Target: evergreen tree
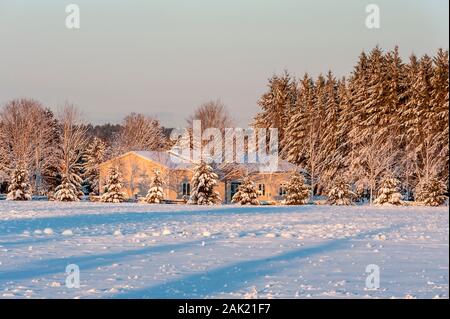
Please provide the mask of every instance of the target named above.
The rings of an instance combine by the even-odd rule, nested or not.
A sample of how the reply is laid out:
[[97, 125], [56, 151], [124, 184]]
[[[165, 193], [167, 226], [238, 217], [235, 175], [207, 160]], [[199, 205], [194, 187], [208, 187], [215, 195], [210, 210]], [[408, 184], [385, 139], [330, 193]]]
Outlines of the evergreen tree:
[[31, 192], [28, 177], [28, 173], [26, 169], [21, 167], [18, 167], [12, 171], [11, 179], [10, 184], [8, 188], [7, 200], [17, 200], [15, 201], [31, 200]]
[[337, 147], [334, 161], [337, 168], [337, 171], [333, 180], [340, 174], [348, 173], [353, 152], [352, 151], [352, 142], [350, 135], [353, 125], [354, 117], [353, 106], [350, 99], [350, 93], [348, 88], [346, 79], [344, 78], [338, 82], [338, 94], [339, 108], [336, 132], [336, 147]]
[[[321, 165], [328, 159], [330, 154], [325, 153], [327, 146], [325, 142], [329, 142], [329, 140], [325, 138], [326, 128], [328, 124], [326, 121], [327, 113], [332, 113], [328, 111], [335, 96], [329, 96], [329, 94], [335, 94], [331, 91], [335, 88], [328, 89], [327, 81], [321, 73], [317, 79], [315, 85], [315, 93], [314, 106], [311, 118], [312, 124], [306, 140], [307, 144], [306, 152], [307, 156], [307, 170], [309, 174], [311, 185], [312, 194], [320, 194], [323, 187], [322, 178], [324, 175], [324, 170], [328, 170], [328, 166]], [[329, 83], [332, 87], [335, 82]], [[334, 78], [330, 80], [334, 81]]]
[[85, 181], [89, 184], [91, 191], [95, 194], [99, 194], [99, 166], [105, 159], [106, 144], [100, 139], [96, 137], [94, 137], [91, 142], [84, 154], [83, 158], [84, 164], [83, 163]]
[[[351, 76], [337, 82], [330, 71], [325, 78], [321, 75], [315, 80], [306, 75], [299, 81], [295, 99], [288, 112], [278, 112], [273, 103], [263, 103], [263, 114], [272, 114], [272, 117], [260, 116], [259, 122], [266, 127], [273, 123], [272, 119], [283, 114], [287, 124], [281, 142], [282, 156], [292, 163], [305, 169], [311, 182], [312, 194], [319, 194], [328, 190], [338, 176], [347, 175], [352, 186], [356, 188], [361, 196], [367, 197], [372, 202], [376, 188], [382, 181], [382, 176], [388, 172], [394, 172], [401, 181], [401, 187], [407, 191], [407, 199], [412, 198], [412, 192], [420, 180], [427, 180], [432, 176], [448, 184], [449, 176], [448, 106], [449, 88], [448, 51], [439, 49], [433, 59], [426, 55], [418, 58], [412, 54], [408, 63], [403, 63], [397, 47], [385, 53], [377, 46], [368, 54], [362, 52]], [[271, 101], [274, 94], [268, 94], [264, 100]], [[276, 85], [271, 85], [271, 92], [275, 90]], [[278, 79], [274, 77], [271, 83], [275, 83]]]
[[294, 111], [292, 113], [288, 124], [287, 131], [288, 135], [284, 142], [285, 146], [284, 149], [285, 157], [291, 162], [297, 165], [306, 166], [307, 162], [307, 155], [304, 150], [306, 149], [308, 136], [312, 130], [312, 118], [314, 106], [314, 83], [307, 73], [305, 74], [300, 84], [299, 93]]
[[100, 200], [101, 202], [116, 203], [120, 203], [126, 200], [126, 194], [121, 191], [122, 187], [122, 178], [120, 172], [118, 168], [113, 165], [109, 170], [109, 174], [107, 183], [105, 187], [106, 192], [101, 196]]
[[150, 203], [154, 203], [158, 204], [161, 203], [164, 198], [163, 187], [163, 182], [160, 171], [155, 169], [154, 174], [154, 175], [151, 186], [144, 200], [145, 202]]
[[408, 64], [405, 65], [405, 90], [402, 95], [402, 99], [405, 101], [400, 111], [400, 116], [399, 120], [400, 124], [400, 137], [403, 156], [399, 161], [403, 168], [402, 173], [403, 182], [404, 186], [407, 191], [407, 199], [411, 197], [410, 193], [417, 183], [417, 173], [416, 169], [417, 153], [416, 145], [417, 141], [416, 137], [419, 129], [419, 122], [417, 118], [417, 102], [419, 98], [419, 94], [411, 84], [416, 80], [419, 66], [417, 57], [415, 55], [411, 55]]
[[431, 78], [431, 84], [432, 88], [431, 97], [431, 111], [429, 124], [431, 124], [430, 131], [434, 138], [435, 138], [436, 150], [435, 156], [444, 159], [438, 169], [440, 173], [440, 177], [448, 184], [449, 176], [448, 172], [449, 162], [449, 96], [449, 52], [439, 49], [433, 61], [434, 63], [433, 74]]
[[388, 112], [390, 107], [388, 99], [389, 93], [386, 58], [379, 47], [375, 47], [371, 52], [369, 56], [367, 91], [367, 99], [360, 104], [359, 112], [363, 113], [361, 125], [361, 132], [358, 134], [360, 142], [364, 143], [366, 137], [373, 135], [380, 136], [383, 140], [389, 133], [389, 126], [387, 125], [389, 121], [389, 115], [386, 116], [385, 112]]
[[423, 180], [417, 185], [415, 197], [417, 201], [425, 205], [430, 206], [439, 206], [444, 204], [447, 200], [447, 196], [445, 196], [446, 190], [446, 185], [441, 181], [435, 178], [430, 178], [427, 180]]
[[259, 205], [258, 194], [255, 184], [252, 182], [248, 176], [245, 176], [243, 180], [241, 185], [238, 188], [238, 190], [234, 195], [232, 199], [232, 203], [236, 203], [242, 205]]
[[78, 201], [82, 198], [83, 194], [81, 185], [82, 181], [81, 177], [77, 174], [73, 173], [72, 173], [62, 175], [62, 180], [61, 184], [56, 187], [54, 196], [55, 200], [60, 201], [69, 202], [74, 201]]
[[[364, 106], [369, 97], [369, 90], [368, 86], [369, 80], [369, 60], [365, 52], [361, 52], [359, 59], [349, 80], [348, 86], [349, 108], [349, 114], [351, 114], [351, 127], [349, 131], [349, 136], [351, 143], [352, 152], [354, 153], [361, 142], [359, 134], [363, 127], [363, 124], [367, 117], [365, 113], [363, 112]], [[352, 158], [356, 157], [352, 154]]]
[[388, 52], [385, 57], [386, 70], [385, 68], [386, 76], [386, 81], [387, 97], [386, 102], [381, 109], [381, 121], [380, 126], [385, 127], [386, 132], [383, 134], [386, 136], [388, 135], [394, 138], [395, 142], [399, 144], [401, 143], [400, 133], [401, 125], [400, 118], [402, 110], [405, 104], [404, 92], [406, 91], [406, 86], [405, 78], [406, 80], [405, 67], [399, 55], [398, 47], [396, 46], [393, 51]]
[[286, 71], [282, 76], [273, 76], [269, 81], [268, 88], [270, 89], [259, 99], [258, 104], [261, 108], [261, 112], [256, 115], [253, 123], [254, 127], [261, 128], [278, 128], [279, 143], [281, 152], [284, 144], [285, 130], [289, 121], [289, 115], [294, 107], [297, 96], [296, 87], [296, 83]]
[[295, 172], [292, 176], [289, 182], [286, 186], [286, 193], [287, 191], [285, 203], [287, 205], [302, 205], [307, 204], [311, 194], [309, 187], [305, 184], [305, 180], [303, 176], [299, 173]]
[[289, 136], [286, 139], [285, 151], [287, 160], [306, 169], [309, 175], [312, 192], [314, 193], [318, 184], [320, 175], [320, 156], [323, 145], [321, 138], [322, 133], [325, 123], [324, 119], [325, 109], [325, 101], [323, 92], [325, 91], [325, 80], [323, 76], [319, 77], [315, 84], [306, 73], [300, 84], [299, 95], [297, 102], [296, 111], [291, 117], [288, 127]]
[[433, 72], [432, 65], [432, 60], [429, 56], [425, 55], [419, 61], [417, 72], [411, 84], [413, 92], [409, 105], [414, 107], [412, 122], [412, 126], [407, 134], [410, 136], [410, 149], [414, 152], [413, 157], [417, 168], [416, 177], [425, 176], [433, 173], [430, 159], [434, 156], [432, 146], [434, 138], [432, 128], [434, 124], [432, 119], [431, 102], [431, 93], [432, 91], [431, 80]]
[[335, 178], [342, 165], [342, 160], [339, 148], [339, 144], [341, 140], [340, 134], [342, 133], [338, 128], [338, 124], [340, 115], [339, 102], [338, 85], [342, 85], [337, 83], [331, 71], [329, 71], [327, 77], [324, 90], [323, 90], [325, 110], [323, 130], [321, 140], [321, 145], [319, 148], [319, 157], [318, 172], [320, 176], [319, 180], [321, 185], [325, 190], [329, 190], [329, 186]]
[[382, 180], [381, 185], [378, 191], [378, 197], [374, 201], [374, 205], [401, 205], [403, 204], [402, 200], [402, 196], [399, 191], [398, 187], [400, 183], [397, 179], [389, 175]]
[[342, 179], [340, 178], [335, 180], [331, 189], [328, 193], [328, 203], [332, 205], [352, 205], [357, 196], [351, 189], [351, 186]]
[[202, 162], [196, 167], [194, 175], [191, 182], [192, 186], [192, 192], [188, 204], [199, 205], [212, 205], [220, 203], [221, 199], [219, 193], [215, 189], [218, 183], [218, 175], [213, 171], [212, 167], [205, 163], [206, 162]]
[[[59, 185], [61, 181], [60, 179], [61, 177], [58, 172], [58, 156], [48, 156], [48, 153], [46, 159], [43, 164], [46, 166], [45, 174], [44, 172], [43, 177], [44, 182], [47, 187], [47, 191], [54, 193], [55, 189]], [[45, 111], [46, 120], [49, 126], [49, 134], [48, 138], [51, 142], [51, 148], [49, 148], [50, 154], [55, 153], [60, 153], [61, 145], [61, 131], [58, 119], [54, 115], [53, 111], [47, 108]]]

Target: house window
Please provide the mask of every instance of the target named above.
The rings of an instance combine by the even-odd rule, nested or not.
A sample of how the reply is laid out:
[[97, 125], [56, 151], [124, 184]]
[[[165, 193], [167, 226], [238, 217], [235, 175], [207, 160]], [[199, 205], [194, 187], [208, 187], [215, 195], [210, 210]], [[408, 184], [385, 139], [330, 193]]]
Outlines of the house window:
[[230, 192], [231, 198], [238, 192], [239, 186], [242, 184], [239, 182], [231, 182], [230, 188]]
[[259, 184], [258, 188], [259, 190], [259, 195], [261, 196], [265, 196], [266, 192], [265, 194], [265, 184]]
[[183, 182], [182, 185], [182, 195], [185, 196], [190, 196], [191, 187], [189, 182]]
[[279, 188], [279, 196], [284, 196], [288, 193], [287, 192], [285, 185], [281, 185]]

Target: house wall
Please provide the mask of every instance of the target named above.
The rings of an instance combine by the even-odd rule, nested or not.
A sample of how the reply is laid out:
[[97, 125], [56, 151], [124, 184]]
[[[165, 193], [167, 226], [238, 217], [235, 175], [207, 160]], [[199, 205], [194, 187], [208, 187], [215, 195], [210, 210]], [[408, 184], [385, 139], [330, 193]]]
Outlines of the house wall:
[[[194, 173], [190, 170], [185, 169], [179, 170], [170, 170], [165, 166], [144, 158], [133, 153], [129, 153], [100, 165], [100, 178], [99, 183], [102, 194], [108, 177], [109, 170], [112, 165], [119, 167], [122, 175], [124, 187], [123, 190], [129, 198], [134, 198], [137, 196], [145, 196], [148, 192], [155, 169], [160, 170], [164, 183], [164, 193], [165, 199], [172, 200], [179, 200], [183, 199], [182, 186], [184, 182], [190, 183]], [[257, 188], [259, 184], [265, 184], [265, 195], [261, 194], [258, 199], [262, 201], [282, 201], [284, 197], [279, 195], [279, 189], [281, 185], [287, 183], [290, 178], [291, 173], [282, 173], [264, 174], [258, 173], [250, 175], [250, 179], [255, 183]], [[240, 180], [239, 179], [233, 180], [219, 181], [218, 185], [216, 189], [219, 193], [221, 198], [224, 203], [231, 203], [231, 182]]]
[[[168, 187], [170, 187], [169, 194], [169, 199], [173, 200], [174, 199], [183, 199], [182, 184], [186, 182], [191, 183], [192, 178], [195, 172], [188, 170], [173, 170], [169, 173], [170, 179], [170, 183], [168, 183]], [[225, 184], [223, 181], [219, 181], [217, 186], [215, 190], [218, 192], [222, 200], [224, 201], [225, 195]]]
[[168, 195], [167, 199], [174, 200], [179, 200], [183, 199], [182, 184], [185, 183], [190, 183], [193, 176], [193, 172], [189, 170], [172, 170], [169, 174], [168, 182], [167, 180], [165, 187], [168, 191]]
[[[259, 184], [263, 184], [265, 187], [265, 194], [259, 195], [258, 200], [263, 201], [280, 201], [284, 199], [284, 196], [279, 196], [279, 191], [281, 186], [289, 181], [291, 174], [289, 173], [274, 173], [270, 174], [266, 173], [257, 173], [249, 176], [251, 180], [255, 183], [257, 190], [259, 189]], [[227, 192], [226, 201], [227, 203], [231, 202], [231, 182], [239, 182], [242, 180], [236, 179], [234, 180], [226, 181], [226, 194]]]
[[[137, 195], [144, 196], [147, 194], [150, 184], [154, 174], [154, 170], [157, 169], [161, 172], [161, 176], [165, 181], [168, 177], [168, 171], [166, 167], [143, 158], [133, 153], [129, 153], [100, 165], [100, 176], [99, 180], [100, 192], [102, 193], [107, 182], [109, 170], [112, 166], [117, 166], [122, 174], [123, 182], [123, 190], [129, 198], [133, 198]], [[168, 189], [164, 188], [165, 196], [170, 196]]]

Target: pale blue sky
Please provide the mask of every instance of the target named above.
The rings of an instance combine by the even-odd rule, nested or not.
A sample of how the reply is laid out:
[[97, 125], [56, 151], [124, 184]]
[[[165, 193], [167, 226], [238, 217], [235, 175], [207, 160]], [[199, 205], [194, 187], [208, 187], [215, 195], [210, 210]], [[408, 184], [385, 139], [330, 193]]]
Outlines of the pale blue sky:
[[[270, 0], [73, 0], [69, 1], [57, 0], [0, 0], [0, 104], [17, 97], [32, 97], [54, 108], [68, 100], [83, 110], [86, 119], [95, 123], [119, 122], [125, 114], [132, 111], [155, 115], [167, 126], [183, 125], [186, 117], [202, 102], [219, 98], [227, 105], [240, 125], [245, 125], [258, 110], [256, 102], [265, 89], [267, 78], [286, 69], [301, 77], [305, 71], [315, 75], [331, 68], [339, 76], [349, 73], [362, 49], [369, 49], [378, 44], [385, 49], [391, 49], [397, 43], [404, 58], [413, 52], [434, 54], [438, 47], [448, 48], [449, 28], [449, 0]], [[79, 4], [81, 11], [81, 30], [68, 30], [65, 26], [65, 6], [71, 3]], [[377, 3], [381, 10], [381, 28], [377, 30], [365, 28], [365, 6], [370, 3]]]

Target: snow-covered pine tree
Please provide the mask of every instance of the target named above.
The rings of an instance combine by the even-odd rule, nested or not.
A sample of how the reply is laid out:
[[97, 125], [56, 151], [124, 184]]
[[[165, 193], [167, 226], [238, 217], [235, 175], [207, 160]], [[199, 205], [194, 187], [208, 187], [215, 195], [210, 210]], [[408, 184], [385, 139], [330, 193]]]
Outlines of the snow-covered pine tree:
[[377, 182], [382, 175], [394, 164], [397, 156], [398, 148], [395, 146], [396, 142], [390, 134], [389, 115], [389, 108], [391, 108], [389, 97], [390, 89], [388, 85], [387, 66], [387, 59], [380, 48], [377, 46], [370, 53], [365, 68], [361, 70], [359, 76], [366, 82], [355, 81], [356, 87], [352, 98], [355, 108], [355, 121], [350, 136], [352, 140], [352, 153], [350, 159], [350, 165], [351, 175], [356, 185], [360, 187], [368, 190], [371, 204], [372, 203]]
[[250, 179], [248, 176], [245, 176], [241, 184], [238, 188], [238, 190], [234, 195], [232, 199], [232, 203], [236, 203], [242, 205], [259, 205], [258, 194], [255, 184]]
[[163, 183], [164, 183], [159, 170], [155, 170], [154, 172], [154, 176], [149, 190], [145, 198], [144, 197], [144, 202], [157, 204], [161, 203], [164, 198], [163, 187]]
[[439, 49], [433, 60], [433, 74], [431, 78], [432, 91], [431, 94], [431, 110], [430, 121], [431, 125], [430, 130], [435, 139], [437, 153], [434, 155], [443, 159], [442, 164], [438, 169], [441, 172], [439, 178], [443, 181], [448, 184], [449, 176], [449, 124], [449, 55], [448, 50]]
[[[338, 169], [333, 180], [338, 176], [344, 174], [348, 171], [351, 162], [350, 158], [352, 153], [352, 141], [350, 137], [350, 133], [353, 123], [353, 105], [351, 104], [349, 91], [346, 78], [342, 78], [338, 83], [338, 99], [339, 105], [338, 118], [336, 126], [336, 138], [337, 148], [334, 162], [334, 166]], [[331, 180], [329, 184], [333, 184]]]
[[100, 202], [116, 203], [120, 203], [125, 201], [126, 197], [125, 193], [121, 191], [122, 187], [122, 178], [120, 172], [118, 168], [113, 165], [109, 170], [108, 180], [105, 187], [106, 191], [100, 198]]
[[366, 116], [363, 111], [364, 104], [369, 98], [368, 90], [369, 76], [368, 70], [370, 64], [369, 59], [366, 53], [362, 52], [351, 76], [348, 83], [348, 116], [345, 120], [350, 120], [349, 137], [350, 146], [353, 154], [351, 160], [355, 157], [357, 149], [361, 142], [361, 137], [359, 133], [361, 131], [363, 122]]
[[12, 171], [12, 173], [9, 187], [8, 188], [8, 193], [6, 199], [9, 200], [21, 201], [24, 200], [31, 200], [31, 192], [28, 177], [28, 173], [26, 169], [21, 167], [18, 167]]
[[197, 205], [212, 205], [220, 203], [221, 199], [219, 193], [215, 189], [218, 183], [218, 176], [213, 170], [211, 166], [202, 161], [196, 168], [194, 175], [191, 182], [192, 188], [191, 195], [189, 199], [188, 204]]
[[299, 172], [295, 172], [292, 176], [289, 182], [286, 186], [286, 194], [285, 205], [303, 205], [308, 203], [310, 196], [310, 191], [309, 187], [305, 183], [305, 179]]
[[405, 94], [406, 102], [405, 109], [402, 115], [401, 121], [405, 128], [403, 136], [406, 142], [405, 166], [408, 170], [407, 179], [408, 177], [408, 184], [413, 186], [417, 185], [419, 176], [424, 175], [431, 174], [430, 161], [428, 160], [436, 157], [432, 149], [431, 141], [434, 139], [431, 128], [434, 124], [431, 118], [431, 97], [430, 92], [432, 92], [431, 79], [433, 74], [432, 61], [430, 57], [426, 55], [417, 60], [413, 55], [407, 68], [407, 74], [408, 86]]
[[48, 131], [48, 139], [51, 143], [50, 147], [46, 149], [44, 157], [44, 165], [45, 169], [43, 173], [43, 181], [46, 186], [47, 190], [47, 195], [49, 191], [54, 194], [54, 191], [58, 185], [58, 168], [59, 160], [58, 156], [53, 156], [54, 154], [58, 154], [60, 150], [61, 146], [61, 137], [60, 126], [58, 120], [55, 115], [51, 110], [47, 108], [45, 112], [46, 122], [49, 128]]
[[61, 184], [56, 187], [54, 196], [55, 200], [64, 202], [79, 201], [83, 195], [81, 184], [83, 179], [77, 174], [73, 173], [63, 174]]
[[253, 126], [259, 128], [277, 128], [278, 130], [280, 145], [279, 145], [281, 153], [285, 144], [284, 142], [287, 125], [289, 121], [289, 116], [295, 105], [297, 97], [297, 86], [295, 80], [294, 81], [286, 70], [282, 76], [274, 75], [270, 80], [269, 78], [268, 91], [259, 99], [258, 104], [262, 111], [256, 115], [254, 121]]
[[429, 178], [428, 180], [424, 179], [418, 183], [415, 192], [415, 197], [416, 201], [428, 206], [439, 206], [444, 204], [447, 200], [447, 196], [445, 196], [446, 190], [446, 185], [441, 181], [435, 178]]
[[388, 133], [386, 133], [400, 145], [402, 144], [400, 137], [400, 135], [402, 124], [400, 120], [401, 113], [405, 103], [405, 98], [404, 94], [406, 89], [406, 70], [399, 53], [397, 45], [393, 50], [388, 52], [385, 56], [385, 69], [387, 81], [387, 97], [386, 104], [381, 106], [381, 119], [380, 126], [385, 127]]
[[366, 138], [375, 133], [381, 140], [385, 140], [387, 136], [390, 136], [389, 125], [389, 108], [392, 107], [388, 101], [390, 88], [387, 74], [387, 66], [386, 57], [378, 46], [369, 53], [369, 65], [367, 69], [368, 74], [367, 91], [367, 99], [361, 102], [359, 111], [363, 113], [360, 117], [361, 121], [360, 125], [359, 140], [360, 142], [364, 143]]
[[338, 177], [335, 181], [328, 194], [328, 203], [332, 205], [352, 205], [357, 196], [351, 189], [351, 186], [342, 179]]
[[320, 175], [319, 181], [320, 179], [321, 188], [325, 190], [329, 190], [328, 186], [332, 183], [342, 164], [342, 159], [339, 153], [340, 132], [338, 129], [338, 122], [340, 114], [339, 103], [338, 84], [331, 71], [329, 71], [327, 75], [323, 96], [325, 108], [325, 115], [324, 123], [326, 123], [321, 130], [321, 141], [319, 149], [319, 158], [318, 171]]
[[400, 183], [400, 181], [392, 176], [388, 174], [382, 181], [380, 187], [378, 191], [378, 197], [372, 202], [376, 205], [402, 205], [403, 203], [401, 194], [398, 187]]
[[306, 150], [307, 158], [307, 169], [309, 174], [311, 186], [312, 194], [321, 194], [323, 187], [321, 180], [324, 171], [327, 167], [320, 164], [325, 161], [328, 156], [325, 149], [326, 147], [324, 137], [325, 129], [328, 124], [326, 121], [327, 111], [331, 106], [331, 100], [328, 95], [327, 80], [321, 73], [315, 83], [315, 91], [314, 108], [312, 112], [310, 131], [306, 140], [308, 146]]
[[99, 194], [99, 184], [98, 186], [99, 178], [99, 165], [104, 161], [105, 157], [106, 145], [100, 138], [94, 137], [85, 152], [83, 156], [84, 162], [83, 166], [84, 170], [84, 176], [85, 180], [89, 185], [92, 193]]
[[399, 121], [401, 124], [400, 136], [399, 137], [402, 142], [402, 150], [403, 156], [399, 159], [399, 164], [403, 167], [402, 172], [402, 182], [407, 192], [407, 200], [411, 197], [411, 192], [415, 187], [417, 183], [417, 174], [416, 170], [417, 166], [417, 151], [416, 147], [417, 143], [418, 119], [417, 117], [419, 93], [411, 84], [415, 82], [418, 72], [419, 65], [417, 57], [415, 55], [411, 55], [409, 59], [409, 63], [405, 64], [405, 90], [402, 95], [404, 102], [401, 106]]
[[325, 86], [325, 78], [321, 75], [314, 84], [313, 80], [306, 73], [300, 83], [299, 94], [295, 110], [292, 114], [287, 130], [288, 134], [286, 138], [285, 152], [285, 156], [287, 160], [294, 164], [307, 168], [311, 184], [312, 191], [314, 191], [320, 176], [320, 155], [322, 146], [321, 139], [324, 122], [325, 102], [324, 96]]
[[307, 154], [304, 152], [307, 147], [307, 137], [311, 130], [312, 116], [314, 105], [314, 82], [306, 73], [299, 84], [299, 91], [295, 109], [292, 112], [286, 129], [287, 135], [284, 142], [285, 143], [284, 152], [287, 160], [294, 164], [305, 167], [307, 164]]

